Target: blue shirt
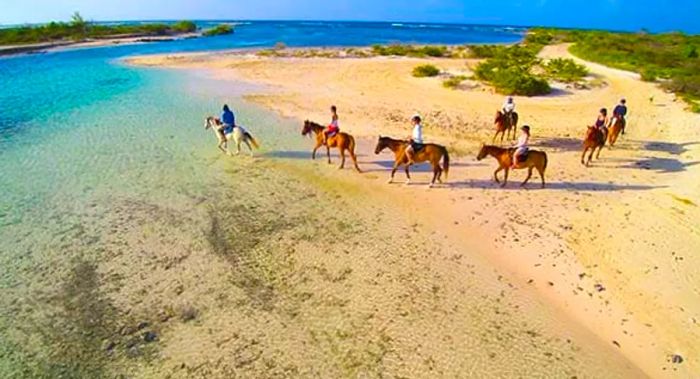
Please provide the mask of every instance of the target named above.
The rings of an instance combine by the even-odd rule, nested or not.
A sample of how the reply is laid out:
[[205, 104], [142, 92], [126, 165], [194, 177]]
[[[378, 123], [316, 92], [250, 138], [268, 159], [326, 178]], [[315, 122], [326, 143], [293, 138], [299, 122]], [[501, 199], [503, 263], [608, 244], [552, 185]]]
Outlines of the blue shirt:
[[617, 105], [614, 109], [613, 114], [616, 115], [626, 116], [627, 111], [627, 107], [624, 105]]
[[231, 126], [235, 125], [235, 117], [233, 112], [229, 110], [230, 111], [225, 111], [222, 113], [221, 120], [225, 125], [229, 125]]

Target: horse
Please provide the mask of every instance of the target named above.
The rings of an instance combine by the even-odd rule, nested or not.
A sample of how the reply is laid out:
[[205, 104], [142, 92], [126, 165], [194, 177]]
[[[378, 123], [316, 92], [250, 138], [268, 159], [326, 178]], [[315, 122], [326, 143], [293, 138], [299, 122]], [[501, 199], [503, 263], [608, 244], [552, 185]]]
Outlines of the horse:
[[[585, 137], [583, 141], [583, 150], [581, 158], [581, 163], [587, 166], [589, 165], [597, 148], [598, 150], [596, 158], [598, 160], [601, 151], [605, 144], [607, 137], [607, 130], [603, 128], [597, 128], [593, 126], [589, 126], [586, 133]], [[591, 148], [591, 152], [588, 157], [587, 161], [585, 161], [585, 157], [586, 153]]]
[[608, 144], [612, 147], [614, 146], [621, 132], [624, 130], [625, 122], [624, 118], [620, 116], [613, 117], [613, 121], [608, 134]]
[[[343, 169], [345, 162], [345, 151], [347, 150], [350, 156], [353, 161], [355, 170], [359, 173], [361, 173], [355, 153], [355, 147], [356, 145], [354, 137], [347, 133], [343, 132], [339, 132], [332, 136], [328, 137], [325, 146], [327, 151], [328, 163], [331, 164], [330, 153], [330, 148], [337, 147], [341, 157], [341, 163], [338, 169]], [[315, 159], [317, 149], [324, 145], [323, 140], [325, 127], [312, 121], [306, 120], [303, 125], [301, 134], [304, 136], [315, 134], [316, 144], [312, 152], [312, 159]]]
[[[433, 177], [429, 187], [432, 187], [436, 181], [442, 183], [442, 173], [444, 172], [446, 181], [448, 176], [450, 159], [447, 149], [443, 146], [436, 144], [429, 143], [423, 145], [423, 148], [413, 154], [414, 162], [419, 163], [427, 161], [431, 163], [433, 170]], [[404, 165], [407, 178], [406, 184], [410, 184], [410, 179], [408, 159], [406, 156], [405, 151], [409, 144], [408, 141], [379, 136], [375, 150], [375, 154], [379, 154], [386, 148], [390, 149], [395, 155], [395, 160], [388, 183], [392, 183], [395, 173], [400, 166]], [[443, 160], [443, 167], [440, 166], [440, 160]]]
[[[519, 117], [517, 112], [511, 112], [509, 117], [501, 111], [497, 111], [495, 118], [494, 123], [496, 127], [496, 132], [492, 140], [494, 144], [499, 133], [501, 134], [501, 144], [505, 136], [511, 139], [515, 139], [517, 126]], [[512, 138], [509, 136], [512, 129]]]
[[237, 149], [236, 155], [239, 155], [241, 151], [240, 148], [242, 142], [246, 144], [249, 148], [251, 157], [253, 156], [253, 149], [251, 145], [256, 149], [259, 149], [258, 141], [246, 130], [242, 126], [237, 126], [230, 130], [219, 130], [222, 124], [220, 119], [210, 116], [205, 119], [205, 129], [209, 129], [213, 130], [218, 140], [218, 148], [224, 153], [230, 156], [234, 155], [228, 150], [228, 142], [232, 140], [236, 143]]
[[[516, 148], [504, 148], [483, 144], [476, 160], [480, 161], [489, 155], [495, 158], [498, 162], [499, 166], [494, 173], [494, 180], [502, 186], [500, 187], [505, 187], [507, 182], [509, 171], [512, 167], [512, 161]], [[545, 172], [548, 162], [547, 153], [535, 150], [529, 150], [524, 161], [519, 162], [515, 169], [528, 169], [528, 174], [521, 186], [523, 188], [532, 176], [533, 168], [537, 170], [541, 179], [541, 187], [545, 188]], [[498, 174], [501, 170], [506, 172], [502, 184], [498, 178]]]

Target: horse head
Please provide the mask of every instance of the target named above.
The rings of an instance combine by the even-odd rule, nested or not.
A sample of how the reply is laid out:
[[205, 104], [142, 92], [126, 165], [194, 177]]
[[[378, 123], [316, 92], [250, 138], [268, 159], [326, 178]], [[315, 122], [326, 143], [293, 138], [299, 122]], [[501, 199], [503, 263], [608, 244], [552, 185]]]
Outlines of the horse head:
[[205, 121], [204, 128], [207, 129], [212, 128], [212, 127], [220, 125], [221, 123], [219, 119], [211, 116], [210, 116], [206, 118], [205, 117]]
[[378, 154], [386, 148], [388, 147], [388, 144], [387, 137], [383, 137], [380, 135], [379, 135], [377, 144], [375, 150], [375, 154]]
[[479, 162], [480, 161], [485, 158], [488, 154], [487, 146], [486, 145], [482, 143], [481, 149], [480, 150], [476, 158]]
[[304, 122], [301, 133], [303, 137], [304, 136], [310, 135], [313, 129], [312, 125], [313, 123], [307, 119]]

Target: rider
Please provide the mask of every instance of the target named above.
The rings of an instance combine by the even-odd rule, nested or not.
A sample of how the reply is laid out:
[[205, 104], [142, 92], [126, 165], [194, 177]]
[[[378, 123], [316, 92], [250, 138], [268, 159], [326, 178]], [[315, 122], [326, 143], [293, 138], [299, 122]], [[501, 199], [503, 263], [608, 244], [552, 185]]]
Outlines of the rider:
[[222, 126], [219, 129], [220, 132], [224, 132], [224, 134], [226, 130], [231, 130], [236, 127], [235, 121], [235, 117], [234, 113], [230, 110], [229, 106], [225, 104], [223, 107], [223, 111], [221, 117]]
[[626, 133], [625, 132], [626, 120], [627, 108], [626, 103], [626, 99], [622, 98], [617, 106], [614, 108], [613, 113], [613, 118], [610, 122], [610, 127], [615, 121], [615, 119], [619, 117], [622, 121], [622, 134]]
[[512, 96], [508, 96], [505, 101], [503, 105], [502, 110], [504, 115], [507, 115], [515, 111], [515, 105], [514, 100]]
[[420, 116], [416, 114], [411, 119], [413, 127], [412, 135], [409, 139], [409, 144], [405, 152], [408, 163], [410, 165], [414, 164], [414, 156], [415, 152], [419, 151], [423, 146], [423, 140], [421, 118]]
[[515, 146], [516, 149], [513, 155], [513, 162], [512, 167], [513, 169], [517, 168], [519, 158], [528, 152], [528, 148], [530, 135], [530, 128], [527, 124], [521, 127], [522, 132], [518, 139], [517, 143]]
[[331, 109], [332, 118], [331, 122], [323, 133], [323, 144], [326, 144], [328, 138], [333, 136], [339, 132], [337, 108], [335, 105], [332, 105], [330, 109]]
[[594, 127], [603, 133], [603, 140], [604, 142], [607, 138], [608, 131], [607, 126], [609, 122], [607, 114], [607, 109], [605, 108], [601, 108], [599, 112], [599, 114], [594, 125]]

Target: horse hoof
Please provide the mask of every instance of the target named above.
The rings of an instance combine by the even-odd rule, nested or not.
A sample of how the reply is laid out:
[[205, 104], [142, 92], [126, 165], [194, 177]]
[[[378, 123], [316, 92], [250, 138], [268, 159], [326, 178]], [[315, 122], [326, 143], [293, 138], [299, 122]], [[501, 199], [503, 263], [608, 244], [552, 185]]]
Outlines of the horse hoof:
[[404, 185], [407, 186], [411, 184], [411, 182], [412, 181], [408, 180], [406, 181], [405, 181]]

